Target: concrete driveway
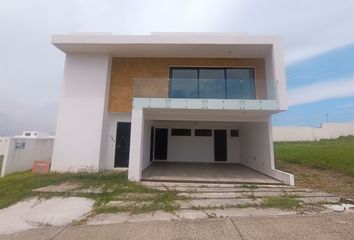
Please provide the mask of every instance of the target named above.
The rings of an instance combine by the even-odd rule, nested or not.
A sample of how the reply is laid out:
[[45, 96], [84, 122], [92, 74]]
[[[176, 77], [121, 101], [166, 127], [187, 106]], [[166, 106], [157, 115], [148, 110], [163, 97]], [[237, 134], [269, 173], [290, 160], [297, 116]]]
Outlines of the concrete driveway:
[[86, 225], [63, 227], [49, 227], [34, 229], [19, 233], [10, 235], [1, 235], [0, 239], [5, 240], [20, 239], [47, 240], [51, 239], [60, 240], [64, 239], [77, 240], [82, 239], [89, 240], [93, 239], [112, 240], [131, 240], [135, 239], [140, 240], [149, 239], [160, 240], [186, 240], [190, 239], [225, 240], [231, 239], [236, 240], [267, 239], [271, 240], [284, 239], [300, 239], [323, 240], [348, 239], [352, 240], [354, 235], [354, 213], [339, 213], [337, 214], [315, 215], [297, 215], [270, 217], [253, 217], [214, 219], [171, 221], [128, 223], [105, 225]]

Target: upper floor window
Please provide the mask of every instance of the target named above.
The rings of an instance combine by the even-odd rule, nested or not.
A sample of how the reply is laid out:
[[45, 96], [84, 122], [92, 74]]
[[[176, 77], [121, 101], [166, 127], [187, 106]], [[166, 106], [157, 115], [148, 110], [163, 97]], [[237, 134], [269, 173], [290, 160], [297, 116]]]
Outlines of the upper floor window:
[[219, 99], [256, 99], [255, 88], [254, 68], [171, 68], [170, 95], [171, 98], [196, 98]]

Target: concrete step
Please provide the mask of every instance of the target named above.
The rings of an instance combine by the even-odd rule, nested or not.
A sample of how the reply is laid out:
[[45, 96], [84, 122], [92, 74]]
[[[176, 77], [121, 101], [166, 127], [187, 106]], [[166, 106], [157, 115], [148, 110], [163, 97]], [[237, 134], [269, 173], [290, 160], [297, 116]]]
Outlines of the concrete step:
[[174, 191], [190, 193], [191, 192], [205, 193], [222, 192], [244, 192], [248, 193], [257, 192], [286, 192], [290, 193], [295, 192], [314, 192], [314, 190], [299, 188], [290, 188], [268, 187], [255, 188], [235, 187], [226, 187], [228, 188], [222, 187], [201, 187], [203, 188], [197, 187], [150, 187], [150, 188], [161, 191]]
[[[264, 200], [264, 198], [251, 199], [247, 198], [239, 198], [229, 199], [194, 199], [181, 201], [177, 201], [181, 209], [187, 209], [210, 208], [225, 208], [236, 207], [240, 208], [247, 206], [261, 206]], [[321, 197], [304, 197], [296, 198], [298, 200], [308, 204], [338, 203], [340, 199], [339, 197]]]
[[324, 203], [338, 203], [341, 199], [340, 197], [336, 196], [315, 196], [311, 197], [302, 197], [296, 198], [299, 200], [304, 202], [305, 203], [311, 204]]
[[294, 188], [292, 187], [287, 185], [267, 184], [240, 184], [220, 183], [203, 183], [187, 182], [189, 183], [181, 182], [168, 182], [142, 181], [141, 184], [147, 187], [165, 187], [169, 188], [176, 187], [197, 188], [234, 188], [236, 187], [248, 189], [246, 188], [275, 188], [273, 187], [282, 188]]
[[256, 206], [261, 205], [265, 198], [270, 197], [292, 196], [306, 204], [327, 203], [336, 203], [340, 201], [340, 197], [330, 194], [310, 189], [298, 188], [293, 186], [269, 184], [265, 185], [261, 184], [250, 184], [252, 185], [238, 184], [212, 183], [196, 183], [164, 182], [143, 182], [142, 184], [148, 187], [156, 190], [165, 191], [173, 190], [178, 192], [177, 196], [186, 199], [184, 200], [176, 201], [182, 209], [209, 208], [223, 208], [248, 206]]
[[180, 209], [188, 209], [209, 208], [218, 208], [235, 207], [239, 207], [252, 205], [256, 206], [261, 204], [263, 200], [259, 199], [254, 200], [246, 198], [239, 198], [237, 199], [193, 199], [191, 200], [178, 202], [179, 206], [180, 204]]
[[306, 198], [309, 197], [334, 197], [334, 195], [320, 192], [299, 192], [295, 191], [290, 193], [278, 192], [223, 192], [201, 193], [189, 193], [181, 192], [183, 193], [178, 193], [177, 196], [182, 197], [184, 197], [194, 199], [224, 199], [245, 198], [257, 198], [274, 197], [290, 195], [290, 196]]

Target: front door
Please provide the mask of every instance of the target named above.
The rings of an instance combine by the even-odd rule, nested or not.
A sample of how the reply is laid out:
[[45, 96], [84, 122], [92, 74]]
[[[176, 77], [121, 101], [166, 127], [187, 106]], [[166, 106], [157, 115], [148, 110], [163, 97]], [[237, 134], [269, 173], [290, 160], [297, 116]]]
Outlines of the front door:
[[166, 128], [156, 128], [155, 131], [155, 144], [154, 159], [159, 160], [167, 160], [167, 155], [168, 137], [168, 129]]
[[150, 138], [150, 162], [152, 162], [154, 157], [153, 149], [154, 143], [154, 136], [155, 128], [153, 127], [151, 127]]
[[114, 167], [128, 167], [129, 163], [130, 140], [130, 138], [131, 122], [118, 122], [117, 125], [116, 137], [115, 156]]
[[227, 161], [227, 131], [223, 129], [215, 129], [214, 132], [214, 161]]

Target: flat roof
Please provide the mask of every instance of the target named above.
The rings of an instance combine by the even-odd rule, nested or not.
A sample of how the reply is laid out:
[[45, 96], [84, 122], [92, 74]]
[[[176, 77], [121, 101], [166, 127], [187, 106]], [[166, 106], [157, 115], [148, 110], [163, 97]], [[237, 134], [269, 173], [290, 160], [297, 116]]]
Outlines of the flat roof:
[[249, 35], [245, 33], [153, 33], [149, 35], [113, 35], [109, 33], [74, 33], [62, 35], [52, 35], [52, 44], [65, 53], [104, 53], [112, 55], [114, 57], [186, 57], [241, 58], [264, 58], [272, 50], [272, 46], [281, 43], [281, 38], [278, 36], [263, 36]]

